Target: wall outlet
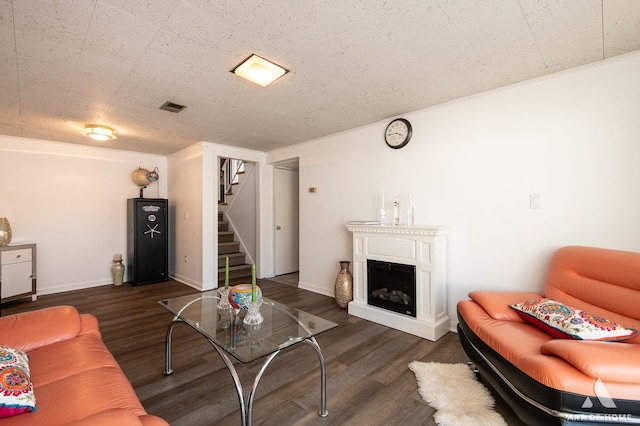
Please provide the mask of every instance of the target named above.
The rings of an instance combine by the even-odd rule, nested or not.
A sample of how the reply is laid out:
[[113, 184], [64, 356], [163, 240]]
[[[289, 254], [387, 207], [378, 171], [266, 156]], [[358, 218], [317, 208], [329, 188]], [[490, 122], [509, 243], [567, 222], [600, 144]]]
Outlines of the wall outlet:
[[530, 194], [530, 209], [540, 209], [541, 207], [541, 201], [540, 194]]
[[315, 193], [317, 192], [317, 188], [315, 187], [309, 187], [309, 193]]

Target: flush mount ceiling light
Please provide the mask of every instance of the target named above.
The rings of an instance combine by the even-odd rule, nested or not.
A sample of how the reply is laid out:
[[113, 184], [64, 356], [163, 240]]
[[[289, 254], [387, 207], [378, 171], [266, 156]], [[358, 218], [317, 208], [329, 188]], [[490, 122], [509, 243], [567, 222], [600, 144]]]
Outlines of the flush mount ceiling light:
[[90, 124], [85, 126], [84, 134], [90, 137], [95, 140], [102, 141], [111, 140], [109, 139], [114, 139], [117, 137], [113, 133], [113, 129], [109, 127], [100, 125]]
[[259, 85], [265, 87], [288, 72], [289, 71], [265, 59], [254, 54], [230, 71], [235, 74]]

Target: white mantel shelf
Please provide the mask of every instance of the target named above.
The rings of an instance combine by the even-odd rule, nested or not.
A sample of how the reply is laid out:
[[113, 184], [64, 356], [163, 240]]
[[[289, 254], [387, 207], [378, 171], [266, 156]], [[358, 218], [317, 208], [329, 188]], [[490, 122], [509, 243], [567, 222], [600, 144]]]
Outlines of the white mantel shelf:
[[[434, 341], [438, 339], [448, 332], [450, 327], [450, 320], [447, 314], [447, 237], [451, 229], [446, 226], [412, 225], [381, 225], [347, 224], [347, 228], [353, 235], [353, 259], [354, 299], [349, 303], [348, 310], [349, 314]], [[416, 317], [408, 316], [367, 304], [367, 259], [416, 266]]]
[[448, 234], [450, 232], [450, 228], [446, 226], [414, 225], [371, 225], [347, 224], [347, 229], [351, 232], [379, 233], [384, 234], [416, 235], [424, 235], [431, 236]]

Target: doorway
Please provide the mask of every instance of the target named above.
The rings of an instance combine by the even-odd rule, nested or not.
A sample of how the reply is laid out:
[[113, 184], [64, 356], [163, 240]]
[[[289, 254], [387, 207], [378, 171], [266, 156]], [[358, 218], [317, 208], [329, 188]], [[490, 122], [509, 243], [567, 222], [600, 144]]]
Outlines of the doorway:
[[275, 224], [274, 251], [274, 272], [276, 276], [298, 272], [299, 268], [299, 177], [298, 168], [287, 165], [276, 165], [274, 169], [274, 220]]

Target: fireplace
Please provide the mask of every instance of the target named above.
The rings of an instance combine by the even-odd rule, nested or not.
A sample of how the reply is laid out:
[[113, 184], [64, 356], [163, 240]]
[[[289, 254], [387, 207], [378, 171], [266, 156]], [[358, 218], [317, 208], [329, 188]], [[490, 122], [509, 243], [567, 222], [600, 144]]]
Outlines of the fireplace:
[[367, 304], [402, 314], [414, 317], [416, 316], [416, 297], [415, 266], [367, 259]]
[[[446, 334], [453, 327], [447, 312], [447, 241], [449, 228], [440, 226], [404, 225], [374, 225], [348, 224], [347, 228], [353, 235], [353, 258], [354, 298], [348, 305], [349, 314], [434, 341]], [[396, 301], [385, 300], [392, 298]]]

